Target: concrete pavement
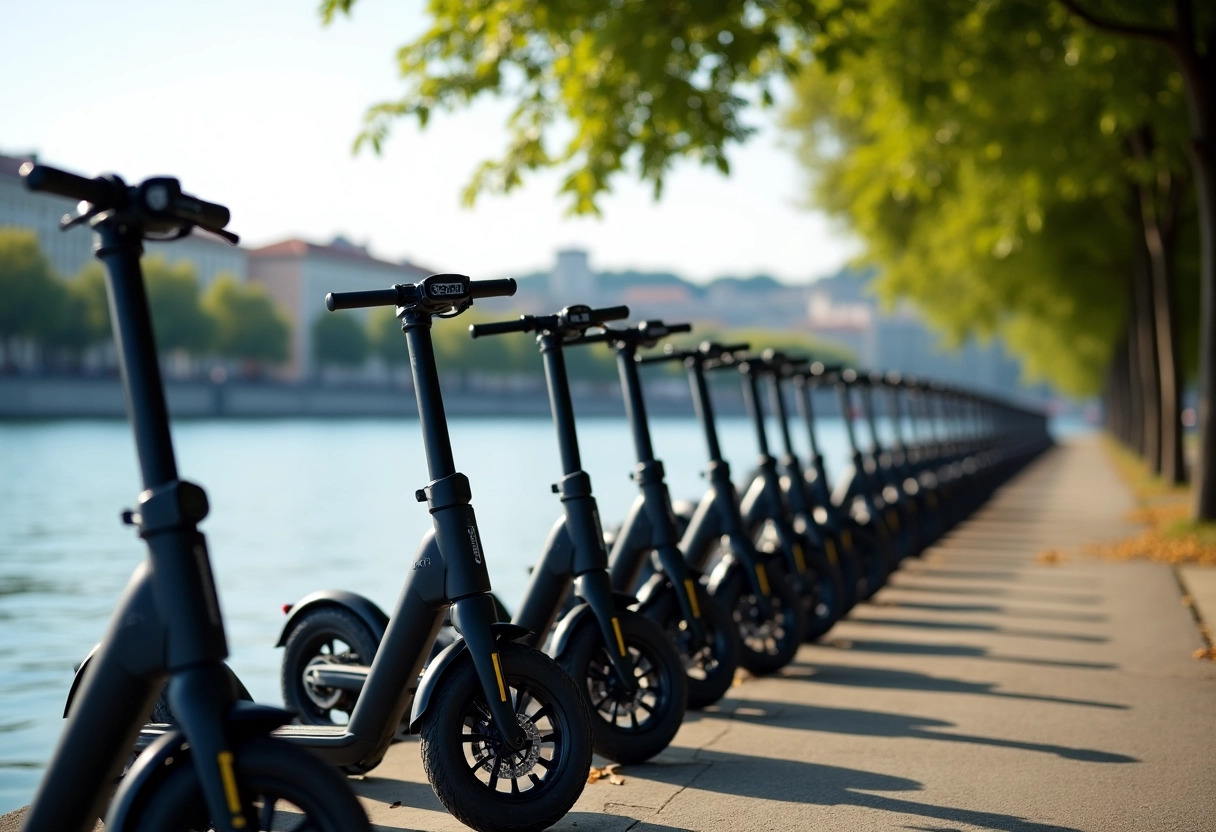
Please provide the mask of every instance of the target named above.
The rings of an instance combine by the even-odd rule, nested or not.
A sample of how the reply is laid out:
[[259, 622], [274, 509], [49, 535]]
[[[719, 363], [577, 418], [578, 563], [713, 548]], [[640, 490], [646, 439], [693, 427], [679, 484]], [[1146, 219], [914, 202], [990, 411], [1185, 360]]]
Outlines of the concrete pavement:
[[[947, 539], [901, 570], [872, 602], [859, 606], [821, 645], [804, 645], [796, 662], [776, 677], [744, 680], [716, 707], [688, 717], [671, 748], [647, 764], [622, 767], [623, 785], [591, 784], [557, 830], [863, 830], [1054, 832], [1205, 832], [1216, 829], [1216, 663], [1194, 660], [1191, 653], [1204, 645], [1173, 569], [1156, 563], [1109, 563], [1077, 555], [1083, 543], [1128, 536], [1135, 530], [1122, 519], [1133, 502], [1095, 440], [1065, 443], [1033, 464]], [[355, 786], [378, 830], [464, 830], [436, 801], [422, 772], [415, 741], [393, 746], [385, 762]], [[1049, 549], [1063, 557], [1038, 557]]]
[[[1216, 663], [1191, 658], [1205, 644], [1187, 595], [1207, 622], [1216, 621], [1215, 573], [1144, 562], [1104, 562], [1080, 555], [1086, 542], [1127, 537], [1135, 530], [1123, 519], [1133, 502], [1094, 438], [1065, 443], [1038, 460], [946, 539], [898, 572], [876, 598], [854, 610], [821, 644], [803, 646], [796, 662], [776, 676], [742, 681], [717, 706], [688, 716], [671, 747], [649, 763], [620, 768], [623, 784], [593, 783], [555, 830], [586, 832], [662, 832], [672, 830], [771, 830], [967, 832], [1211, 832], [1216, 829]], [[466, 830], [436, 800], [423, 773], [416, 740], [393, 746], [382, 765], [354, 784], [377, 830]], [[20, 812], [0, 817], [0, 831], [17, 828]]]

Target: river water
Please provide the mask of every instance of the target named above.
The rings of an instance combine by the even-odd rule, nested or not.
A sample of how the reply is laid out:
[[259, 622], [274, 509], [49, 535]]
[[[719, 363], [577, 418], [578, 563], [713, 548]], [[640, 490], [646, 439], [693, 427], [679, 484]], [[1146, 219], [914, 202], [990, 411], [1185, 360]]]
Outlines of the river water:
[[[260, 421], [182, 421], [173, 426], [181, 475], [206, 487], [212, 511], [202, 525], [208, 540], [230, 642], [230, 664], [257, 700], [281, 704], [278, 674], [282, 606], [316, 589], [339, 588], [359, 592], [389, 611], [430, 517], [412, 495], [428, 481], [417, 423], [403, 419], [295, 420]], [[104, 631], [112, 608], [144, 551], [133, 530], [118, 522], [121, 509], [132, 506], [140, 488], [131, 434], [124, 420], [0, 424], [0, 750], [0, 814], [28, 803], [61, 730], [63, 704], [75, 666]], [[527, 567], [535, 561], [561, 506], [548, 487], [561, 476], [552, 422], [537, 418], [456, 418], [451, 425], [456, 466], [469, 476], [494, 589], [513, 608], [526, 588]], [[579, 420], [583, 468], [590, 473], [605, 526], [620, 522], [637, 492], [629, 477], [634, 461], [629, 430], [622, 419], [602, 418]], [[653, 419], [655, 454], [664, 461], [673, 498], [693, 499], [704, 490], [705, 445], [694, 420]], [[723, 451], [738, 475], [756, 459], [756, 439], [745, 418], [723, 418], [720, 427]], [[826, 418], [817, 431], [832, 471], [845, 464], [845, 438], [841, 422]]]

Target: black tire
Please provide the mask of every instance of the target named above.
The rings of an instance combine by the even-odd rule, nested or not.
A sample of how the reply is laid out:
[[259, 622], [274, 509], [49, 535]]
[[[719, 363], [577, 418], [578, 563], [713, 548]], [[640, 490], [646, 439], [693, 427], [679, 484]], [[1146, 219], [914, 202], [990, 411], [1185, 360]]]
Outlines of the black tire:
[[424, 769], [439, 800], [455, 818], [474, 829], [525, 832], [545, 829], [560, 820], [572, 807], [585, 786], [592, 759], [591, 719], [577, 686], [556, 662], [537, 650], [517, 644], [501, 644], [498, 657], [513, 706], [533, 741], [523, 752], [502, 753], [472, 662], [467, 657], [451, 666], [443, 680], [442, 695], [433, 701], [423, 717], [420, 746]]
[[301, 723], [315, 725], [346, 725], [359, 695], [356, 691], [316, 687], [305, 680], [305, 672], [309, 666], [318, 663], [370, 665], [378, 647], [378, 640], [368, 627], [357, 615], [342, 607], [326, 606], [310, 610], [299, 619], [287, 637], [281, 671], [281, 689], [286, 707], [296, 713]]
[[735, 625], [729, 613], [718, 600], [709, 594], [700, 582], [695, 585], [696, 598], [702, 624], [706, 632], [705, 642], [701, 645], [694, 642], [670, 584], [664, 587], [660, 596], [644, 608], [645, 614], [659, 623], [676, 647], [684, 665], [687, 684], [687, 709], [700, 709], [718, 702], [732, 686], [739, 663], [739, 641]]
[[607, 651], [619, 649], [615, 644], [607, 644], [595, 617], [587, 616], [579, 623], [558, 661], [585, 694], [591, 720], [593, 750], [602, 756], [623, 764], [644, 762], [667, 748], [681, 725], [686, 707], [687, 683], [681, 657], [658, 624], [637, 612], [619, 611], [616, 616], [629, 661], [633, 664], [636, 689], [633, 694], [625, 694]]
[[[368, 818], [345, 780], [331, 767], [307, 750], [270, 737], [255, 737], [241, 742], [234, 750], [234, 770], [237, 787], [247, 808], [246, 815], [259, 821], [246, 832], [266, 832], [292, 824], [290, 828], [305, 828], [319, 832], [364, 832], [370, 829]], [[172, 766], [164, 776], [149, 787], [124, 827], [132, 832], [183, 832], [213, 828], [193, 766], [187, 763]]]
[[[176, 724], [178, 720], [173, 713], [167, 699], [167, 684], [155, 702], [150, 720], [153, 724]], [[224, 667], [233, 696], [239, 700], [252, 701], [252, 696], [240, 680], [226, 663]]]
[[793, 660], [802, 641], [806, 628], [804, 608], [794, 583], [776, 563], [770, 560], [766, 565], [770, 593], [767, 597], [771, 607], [771, 615], [765, 615], [741, 568], [734, 568], [728, 576], [715, 590], [715, 595], [732, 617], [738, 634], [740, 648], [739, 665], [756, 675], [764, 675], [781, 669]]
[[814, 641], [826, 634], [845, 613], [845, 592], [843, 576], [838, 564], [834, 565], [828, 562], [825, 554], [821, 563], [817, 563], [806, 570], [803, 575], [808, 591], [803, 594], [807, 617], [805, 636], [805, 641]]

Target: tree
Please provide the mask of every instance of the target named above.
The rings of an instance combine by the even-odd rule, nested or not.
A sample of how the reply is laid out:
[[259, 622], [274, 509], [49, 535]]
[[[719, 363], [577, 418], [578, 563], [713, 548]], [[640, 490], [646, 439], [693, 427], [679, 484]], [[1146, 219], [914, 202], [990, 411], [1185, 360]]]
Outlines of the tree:
[[367, 342], [371, 354], [380, 357], [391, 368], [399, 368], [409, 364], [408, 350], [401, 328], [400, 320], [396, 317], [394, 309], [389, 307], [377, 307], [370, 310], [366, 323]]
[[55, 275], [40, 248], [35, 231], [13, 228], [0, 228], [0, 297], [4, 298], [0, 306], [0, 344], [4, 349], [6, 363], [12, 363], [15, 347], [23, 340], [38, 341], [54, 328], [58, 296]]
[[[772, 102], [771, 86], [778, 78], [791, 75], [806, 61], [808, 38], [825, 27], [841, 24], [851, 3], [794, 1], [785, 3], [720, 2], [658, 3], [633, 0], [578, 5], [548, 0], [502, 0], [474, 3], [434, 0], [428, 5], [434, 24], [424, 35], [398, 50], [399, 72], [407, 89], [399, 99], [371, 106], [357, 144], [381, 151], [396, 118], [410, 117], [425, 127], [433, 111], [462, 107], [482, 95], [505, 95], [516, 103], [508, 122], [509, 139], [501, 158], [482, 163], [465, 192], [468, 203], [481, 191], [508, 191], [519, 186], [527, 172], [554, 167], [566, 175], [560, 189], [574, 214], [597, 213], [596, 203], [617, 175], [629, 168], [660, 195], [665, 175], [677, 159], [686, 158], [729, 172], [728, 149], [756, 132], [743, 118], [747, 109]], [[356, 0], [323, 0], [321, 8], [325, 23], [350, 12]]]
[[252, 284], [240, 285], [232, 275], [221, 275], [209, 288], [203, 299], [203, 306], [216, 322], [214, 347], [218, 355], [244, 362], [251, 373], [260, 373], [263, 364], [280, 364], [288, 360], [291, 331], [289, 319], [278, 309], [262, 287]]
[[330, 314], [326, 313], [317, 317], [312, 324], [312, 343], [314, 359], [321, 365], [336, 365], [346, 367], [358, 367], [365, 362], [369, 354], [369, 346], [368, 337], [362, 325], [355, 315], [347, 314]]
[[162, 354], [183, 353], [198, 356], [210, 348], [216, 332], [216, 321], [203, 309], [196, 270], [192, 263], [184, 261], [171, 265], [161, 255], [143, 259], [142, 266], [158, 348]]
[[72, 362], [78, 363], [85, 351], [98, 343], [108, 341], [110, 337], [110, 323], [103, 265], [96, 261], [90, 261], [76, 278], [58, 282], [58, 310], [54, 325], [48, 333], [45, 340], [47, 346], [68, 356]]
[[[1037, 370], [1059, 368], [1075, 389], [1095, 390], [1130, 309], [1127, 348], [1138, 353], [1127, 381], [1141, 385], [1155, 428], [1145, 433], [1158, 448], [1156, 467], [1174, 478], [1181, 474], [1181, 362], [1176, 359], [1173, 253], [1183, 214], [1177, 184], [1186, 161], [1174, 150], [1184, 133], [1181, 91], [1164, 56], [1076, 29], [1059, 8], [1005, 0], [983, 4], [938, 4], [939, 16], [928, 26], [919, 5], [891, 1], [835, 47], [833, 61], [808, 71], [795, 123], [805, 131], [804, 153], [820, 176], [817, 198], [861, 229], [875, 257], [888, 266], [883, 283], [891, 294], [912, 295], [955, 334], [1011, 327]], [[1043, 323], [1083, 337], [1085, 349], [1064, 349]], [[1081, 314], [1088, 330], [1059, 315], [1060, 308]], [[1117, 242], [1134, 239], [1138, 226], [1141, 244], [1124, 250]], [[1144, 252], [1147, 267], [1129, 268]], [[1112, 277], [1126, 285], [1112, 293]]]
[[1154, 8], [1146, 9], [1144, 4], [1118, 4], [1114, 11], [1095, 12], [1092, 7], [1080, 0], [1058, 0], [1070, 12], [1102, 32], [1155, 44], [1170, 55], [1182, 76], [1191, 136], [1185, 146], [1193, 170], [1200, 234], [1200, 349], [1198, 426], [1199, 450], [1194, 503], [1195, 519], [1216, 522], [1216, 414], [1212, 414], [1216, 393], [1216, 10], [1209, 3], [1196, 8], [1192, 0], [1174, 0], [1156, 3]]

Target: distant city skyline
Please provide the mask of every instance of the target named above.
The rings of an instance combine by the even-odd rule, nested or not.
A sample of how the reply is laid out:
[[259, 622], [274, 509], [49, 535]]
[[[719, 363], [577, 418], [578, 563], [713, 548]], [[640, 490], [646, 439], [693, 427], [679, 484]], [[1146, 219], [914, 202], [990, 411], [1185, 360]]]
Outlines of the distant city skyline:
[[91, 175], [112, 171], [134, 181], [153, 174], [178, 175], [187, 191], [229, 205], [233, 229], [251, 249], [295, 237], [324, 244], [340, 234], [382, 258], [491, 278], [546, 269], [559, 249], [585, 248], [596, 270], [673, 271], [699, 283], [724, 275], [770, 274], [785, 282], [802, 283], [836, 272], [857, 250], [858, 245], [821, 215], [804, 209], [806, 178], [779, 135], [775, 110], [748, 117], [760, 132], [746, 144], [730, 151], [731, 177], [685, 161], [669, 174], [661, 201], [624, 173], [603, 203], [603, 219], [565, 217], [555, 174], [528, 176], [522, 189], [509, 196], [483, 196], [472, 211], [460, 207], [460, 193], [479, 162], [502, 151], [507, 101], [486, 101], [458, 114], [435, 113], [426, 132], [401, 121], [380, 158], [366, 152], [352, 157], [351, 146], [367, 106], [400, 94], [393, 53], [426, 25], [422, 1], [356, 4], [354, 18], [323, 29], [315, 5], [273, 0], [254, 4], [225, 0], [203, 5], [124, 0], [102, 5], [68, 0], [53, 4], [19, 4], [7, 10], [0, 45], [9, 73], [0, 88], [1, 154], [37, 153], [44, 162]]

